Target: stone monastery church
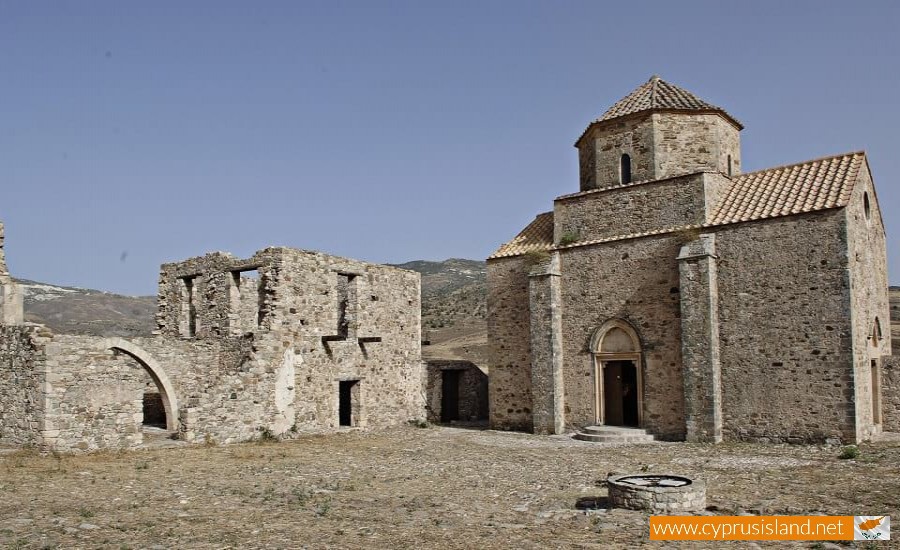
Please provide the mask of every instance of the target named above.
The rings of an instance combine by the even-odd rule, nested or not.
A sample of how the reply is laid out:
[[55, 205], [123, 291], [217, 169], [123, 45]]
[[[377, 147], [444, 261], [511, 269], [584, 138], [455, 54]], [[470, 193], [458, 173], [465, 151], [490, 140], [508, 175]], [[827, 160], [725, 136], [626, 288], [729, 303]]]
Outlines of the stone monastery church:
[[724, 110], [655, 76], [590, 123], [575, 144], [579, 152], [580, 184], [578, 192], [555, 198], [552, 211], [541, 214], [488, 259], [488, 323], [491, 364], [489, 392], [491, 427], [555, 433], [597, 425], [641, 428], [660, 439], [698, 441], [857, 442], [880, 432], [883, 422], [896, 422], [896, 409], [882, 406], [882, 362], [891, 354], [885, 232], [865, 153], [855, 152], [747, 173], [741, 171], [740, 122]]

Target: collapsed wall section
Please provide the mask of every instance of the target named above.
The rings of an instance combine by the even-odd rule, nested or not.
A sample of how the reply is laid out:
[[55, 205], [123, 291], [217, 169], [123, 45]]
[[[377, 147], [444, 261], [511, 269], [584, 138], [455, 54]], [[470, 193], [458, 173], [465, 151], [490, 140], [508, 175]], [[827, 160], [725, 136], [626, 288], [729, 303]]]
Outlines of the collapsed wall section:
[[230, 443], [256, 438], [266, 432], [277, 435], [307, 432], [321, 433], [346, 427], [385, 427], [425, 418], [425, 377], [421, 359], [420, 280], [418, 273], [313, 252], [270, 247], [243, 261], [222, 252], [161, 266], [157, 334], [148, 338], [125, 339], [53, 334], [42, 327], [0, 327], [0, 436], [16, 444], [33, 444], [47, 450], [72, 451], [135, 447], [142, 443], [149, 413], [155, 425], [186, 441]]
[[[285, 248], [267, 248], [244, 260], [219, 252], [161, 267], [158, 322], [160, 336], [143, 343], [164, 361], [177, 364], [181, 357], [190, 357], [194, 365], [205, 365], [201, 371], [185, 370], [179, 374], [179, 392], [183, 393], [180, 427], [187, 441], [210, 437], [222, 442], [245, 439], [265, 429], [275, 434], [332, 430], [343, 426], [370, 427], [389, 426], [424, 417], [424, 381], [421, 351], [419, 275], [413, 272], [309, 251]], [[174, 356], [168, 350], [179, 350]]]

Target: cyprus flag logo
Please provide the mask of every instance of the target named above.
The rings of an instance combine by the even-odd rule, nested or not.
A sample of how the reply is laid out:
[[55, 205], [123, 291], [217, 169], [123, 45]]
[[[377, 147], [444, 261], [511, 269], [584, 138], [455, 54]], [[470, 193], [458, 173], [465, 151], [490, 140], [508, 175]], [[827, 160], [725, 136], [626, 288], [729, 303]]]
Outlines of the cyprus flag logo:
[[854, 516], [854, 540], [890, 540], [890, 516]]

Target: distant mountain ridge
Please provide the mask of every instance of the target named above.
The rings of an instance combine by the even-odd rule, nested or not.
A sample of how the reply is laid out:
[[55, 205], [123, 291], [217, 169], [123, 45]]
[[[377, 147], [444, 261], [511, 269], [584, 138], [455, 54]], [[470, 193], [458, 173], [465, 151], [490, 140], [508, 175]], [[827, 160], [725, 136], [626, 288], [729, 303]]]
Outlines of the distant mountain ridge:
[[94, 290], [54, 285], [22, 279], [17, 279], [24, 292], [25, 320], [44, 324], [57, 333], [82, 334], [105, 336], [148, 336], [155, 327], [156, 296], [126, 296]]

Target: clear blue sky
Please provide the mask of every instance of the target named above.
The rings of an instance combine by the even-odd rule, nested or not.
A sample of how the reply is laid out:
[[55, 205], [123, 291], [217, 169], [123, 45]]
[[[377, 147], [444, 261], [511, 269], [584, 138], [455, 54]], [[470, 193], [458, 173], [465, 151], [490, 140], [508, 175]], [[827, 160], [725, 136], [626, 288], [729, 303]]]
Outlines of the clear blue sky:
[[655, 73], [726, 109], [747, 126], [742, 136], [744, 171], [861, 149], [868, 152], [888, 230], [891, 282], [900, 283], [900, 158], [896, 144], [900, 121], [900, 2], [526, 2], [522, 1], [366, 2], [68, 2], [0, 1], [0, 219], [6, 224], [8, 265], [15, 276], [131, 294], [154, 294], [159, 264], [222, 249], [243, 256], [269, 245], [296, 246], [379, 262], [456, 257], [482, 259], [552, 203], [554, 196], [578, 190], [575, 140], [590, 120]]

